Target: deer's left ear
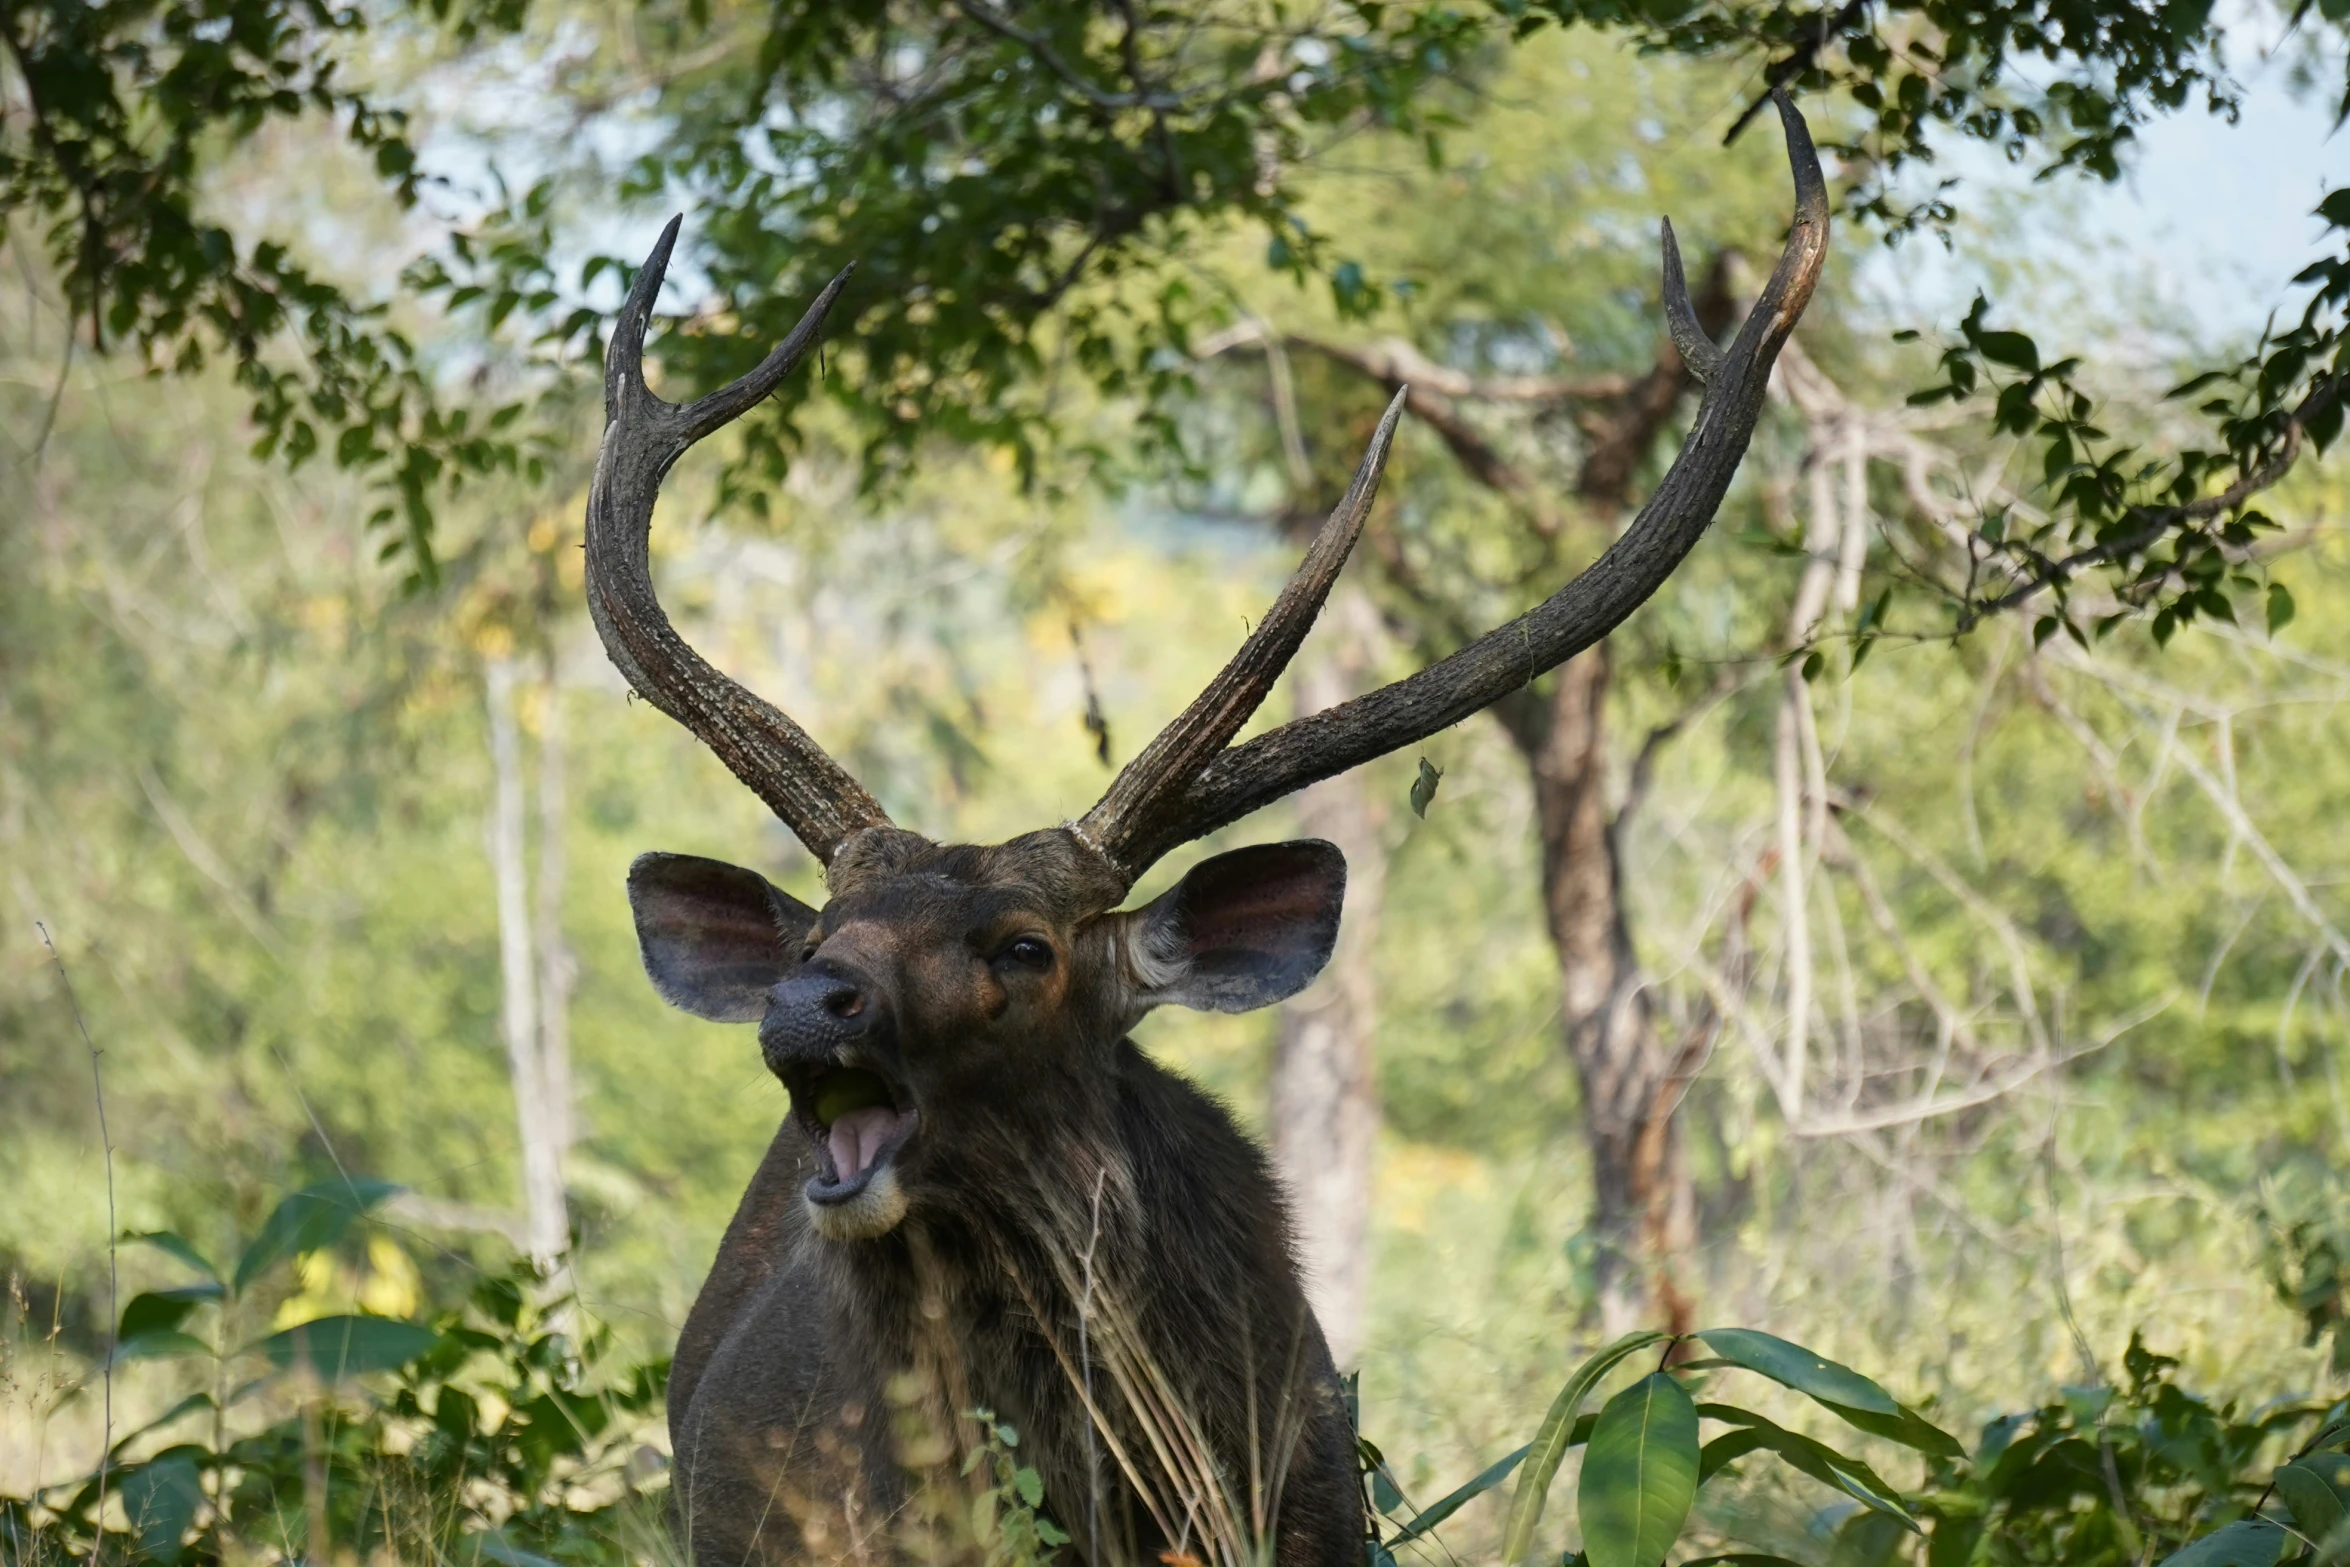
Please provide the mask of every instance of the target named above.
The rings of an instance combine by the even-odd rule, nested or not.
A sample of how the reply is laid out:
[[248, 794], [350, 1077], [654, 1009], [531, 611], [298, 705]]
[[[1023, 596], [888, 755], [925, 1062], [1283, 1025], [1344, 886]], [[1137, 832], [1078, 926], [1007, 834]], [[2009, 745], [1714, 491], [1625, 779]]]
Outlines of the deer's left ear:
[[1126, 953], [1142, 1007], [1169, 1004], [1222, 1012], [1242, 1012], [1282, 1001], [1307, 987], [1327, 963], [1337, 939], [1346, 880], [1345, 858], [1335, 846], [1317, 839], [1234, 850], [1196, 865], [1175, 887], [1126, 919]]

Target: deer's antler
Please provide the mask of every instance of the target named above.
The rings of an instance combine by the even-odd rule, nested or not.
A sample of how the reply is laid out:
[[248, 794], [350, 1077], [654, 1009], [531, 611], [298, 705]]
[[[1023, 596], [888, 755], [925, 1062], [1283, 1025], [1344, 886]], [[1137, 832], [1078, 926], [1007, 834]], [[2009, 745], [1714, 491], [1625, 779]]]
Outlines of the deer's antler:
[[649, 528], [660, 482], [691, 445], [748, 411], [792, 371], [815, 341], [849, 274], [846, 269], [824, 289], [791, 333], [757, 367], [730, 385], [687, 405], [671, 405], [648, 390], [641, 367], [645, 333], [682, 220], [673, 217], [639, 273], [614, 329], [606, 356], [607, 424], [592, 482], [586, 520], [586, 594], [592, 619], [613, 662], [636, 691], [695, 734], [792, 829], [820, 863], [828, 866], [843, 843], [865, 828], [887, 825], [888, 818], [874, 798], [784, 713], [712, 667], [677, 634], [654, 594], [648, 559]]
[[1730, 347], [1721, 350], [1698, 329], [1669, 222], [1662, 238], [1665, 313], [1675, 342], [1706, 389], [1690, 433], [1645, 507], [1600, 558], [1545, 602], [1409, 678], [1281, 726], [1236, 748], [1224, 749], [1269, 690], [1310, 627], [1368, 513], [1402, 401], [1389, 407], [1353, 484], [1268, 616], [1199, 698], [1119, 774], [1106, 795], [1073, 829], [1129, 884], [1170, 849], [1220, 828], [1302, 787], [1414, 743], [1470, 716], [1601, 640], [1661, 586], [1710, 525], [1756, 426], [1773, 363], [1812, 295], [1826, 256], [1830, 213], [1824, 179], [1805, 123], [1784, 93], [1774, 91], [1792, 166], [1796, 202], [1789, 236], [1768, 284]]

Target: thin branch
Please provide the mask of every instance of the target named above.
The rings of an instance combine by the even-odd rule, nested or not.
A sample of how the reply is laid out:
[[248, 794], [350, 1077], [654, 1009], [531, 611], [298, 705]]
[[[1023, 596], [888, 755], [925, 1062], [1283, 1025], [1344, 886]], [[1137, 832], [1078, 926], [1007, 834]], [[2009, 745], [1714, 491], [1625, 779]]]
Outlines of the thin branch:
[[2094, 1041], [2066, 1053], [2031, 1057], [2009, 1072], [1968, 1089], [1952, 1092], [1937, 1098], [1828, 1119], [1791, 1124], [1788, 1129], [1792, 1136], [1808, 1138], [1845, 1136], [1852, 1133], [1879, 1130], [1950, 1115], [1999, 1099], [2040, 1077], [2100, 1051], [2169, 1008], [2176, 996], [2167, 996], [2130, 1015]]

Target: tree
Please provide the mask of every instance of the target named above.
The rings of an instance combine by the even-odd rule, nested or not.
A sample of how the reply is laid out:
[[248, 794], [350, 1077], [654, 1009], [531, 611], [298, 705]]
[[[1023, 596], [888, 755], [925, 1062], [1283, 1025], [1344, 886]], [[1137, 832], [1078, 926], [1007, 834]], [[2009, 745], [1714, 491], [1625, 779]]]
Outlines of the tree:
[[[2054, 171], [2118, 178], [2137, 125], [2196, 100], [2224, 115], [2237, 101], [2221, 60], [2231, 23], [2204, 5], [2154, 1], [2090, 8], [2028, 0], [1956, 12], [1927, 0], [1816, 6], [1497, 0], [1482, 8], [1329, 0], [1295, 11], [1240, 0], [1005, 7], [996, 0], [860, 1], [757, 9], [654, 5], [606, 27], [577, 87], [582, 116], [629, 122], [646, 88], [656, 100], [653, 145], [626, 170], [625, 193], [692, 201], [695, 245], [723, 328], [673, 337], [670, 368], [699, 384], [739, 374], [839, 266], [858, 261], [886, 285], [858, 300], [853, 350], [819, 388], [859, 418], [874, 478], [931, 435], [1004, 447], [1034, 465], [1064, 377], [1136, 399], [1163, 435], [1190, 333], [1217, 318], [1177, 265], [1202, 236], [1235, 219], [1262, 231], [1272, 268], [1323, 279], [1346, 314], [1378, 308], [1384, 282], [1301, 214], [1294, 181], [1318, 152], [1372, 124], [1442, 143], [1447, 117], [1421, 108], [1431, 85], [1488, 70], [1497, 50], [1556, 26], [1616, 29], [1653, 51], [1738, 62], [1839, 106], [1852, 215], [1896, 235], [1948, 220], [1954, 188], [1902, 207], [1891, 182], [1950, 136], [1974, 137]], [[426, 185], [395, 96], [347, 85], [367, 17], [287, 0], [62, 8], [14, 0], [0, 19], [14, 102], [0, 138], [0, 221], [33, 225], [94, 345], [125, 337], [159, 369], [232, 355], [267, 449], [298, 465], [325, 448], [391, 492], [370, 523], [402, 525], [386, 547], [429, 575], [432, 495], [463, 475], [537, 462], [514, 426], [524, 405], [456, 406], [380, 311], [292, 261], [287, 247], [200, 218], [208, 146], [299, 113], [334, 118], [403, 203]], [[2338, 428], [2332, 367], [2348, 258], [2322, 267], [2308, 317], [2219, 378], [2239, 390], [2212, 414], [2217, 442], [2145, 473], [2071, 451], [2092, 427], [2061, 373], [1994, 333], [1989, 352], [2030, 382], [1997, 413], [2064, 437], [2065, 509], [2036, 532], [1976, 534], [2014, 579], [1983, 602], [1961, 595], [1962, 623], [2096, 573], [2130, 581], [2145, 612], [2211, 613], [2208, 559], [2238, 565], [2261, 524], [2249, 498]], [[611, 189], [585, 135], [536, 153], [556, 171], [408, 272], [407, 288], [496, 329], [517, 312], [555, 363], [601, 343], [593, 286], [635, 258], [590, 255], [571, 284], [557, 270], [573, 225], [554, 193], [586, 185], [601, 209]], [[473, 9], [434, 0], [396, 16], [440, 28], [456, 50], [520, 29], [578, 31], [584, 19], [503, 0]], [[2331, 14], [2303, 0], [2292, 21], [2339, 64]], [[774, 424], [753, 427], [746, 460], [772, 474], [788, 442]], [[1986, 339], [1968, 330], [1946, 385], [1963, 395]]]

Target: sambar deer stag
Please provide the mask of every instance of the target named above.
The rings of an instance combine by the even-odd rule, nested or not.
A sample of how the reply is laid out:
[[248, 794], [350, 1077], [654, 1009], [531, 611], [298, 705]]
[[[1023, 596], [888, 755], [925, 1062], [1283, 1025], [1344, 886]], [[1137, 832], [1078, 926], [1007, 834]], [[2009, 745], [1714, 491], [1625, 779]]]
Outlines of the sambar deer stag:
[[645, 966], [663, 998], [705, 1019], [750, 1024], [791, 1105], [729, 1228], [678, 1344], [668, 1397], [677, 1510], [698, 1564], [938, 1559], [970, 1507], [952, 1498], [982, 1407], [1016, 1428], [1072, 1557], [1097, 1566], [1165, 1561], [1356, 1567], [1367, 1530], [1352, 1433], [1333, 1367], [1298, 1280], [1284, 1206], [1262, 1154], [1219, 1104], [1145, 1055], [1128, 1033], [1155, 1006], [1241, 1011], [1279, 1002], [1310, 983], [1333, 950], [1346, 873], [1338, 850], [1312, 840], [1243, 848], [1206, 859], [1145, 907], [1119, 907], [1154, 861], [1301, 788], [1455, 725], [1602, 639], [1660, 587], [1707, 529], [1755, 428], [1772, 365], [1812, 294], [1827, 252], [1828, 198], [1803, 120], [1779, 98], [1797, 198], [1789, 238], [1757, 305], [1726, 350], [1698, 329], [1669, 223], [1662, 234], [1663, 302], [1673, 338], [1705, 392], [1683, 446], [1628, 530], [1551, 599], [1411, 677], [1232, 746], [1312, 625], [1370, 511], [1404, 400], [1389, 407], [1347, 492], [1273, 606], [1207, 688], [1123, 770], [1083, 818], [988, 846], [937, 843], [900, 826], [790, 718], [712, 667], [680, 638], [656, 600], [647, 558], [650, 521], [663, 475], [692, 444], [755, 406], [815, 343], [845, 272], [764, 362], [736, 383], [682, 407], [658, 399], [642, 377], [642, 344], [679, 225], [673, 219], [631, 288], [606, 355], [607, 419], [587, 512], [587, 600], [606, 649], [637, 692], [692, 731], [793, 830], [823, 868], [827, 901], [810, 909], [747, 868], [667, 853], [637, 859], [628, 886]]

